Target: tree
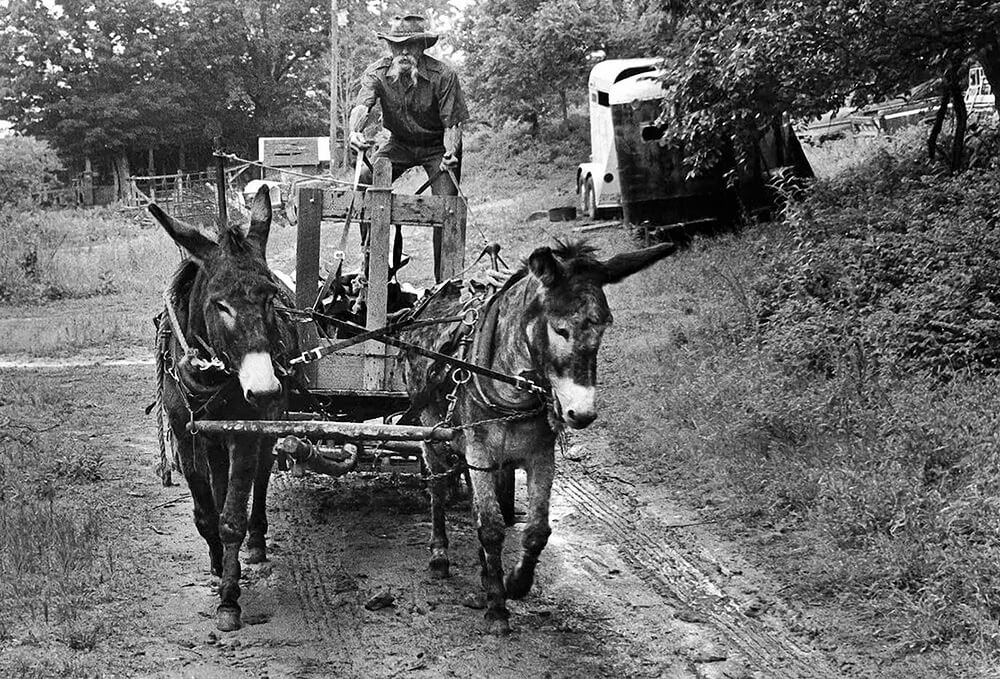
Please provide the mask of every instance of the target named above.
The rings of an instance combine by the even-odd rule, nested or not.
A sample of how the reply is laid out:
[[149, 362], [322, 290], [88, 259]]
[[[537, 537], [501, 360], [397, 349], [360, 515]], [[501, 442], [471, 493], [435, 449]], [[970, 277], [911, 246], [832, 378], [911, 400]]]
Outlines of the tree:
[[0, 35], [0, 70], [0, 115], [13, 121], [18, 130], [50, 141], [66, 157], [80, 159], [91, 157], [113, 159], [119, 180], [128, 176], [127, 150], [138, 148], [151, 148], [184, 131], [184, 93], [164, 83], [157, 65], [159, 54], [158, 30], [168, 10], [151, 0], [67, 0], [56, 9], [39, 0], [12, 0], [2, 12], [8, 29]]
[[[753, 129], [781, 115], [812, 116], [840, 106], [849, 96], [856, 103], [881, 100], [933, 77], [942, 78], [942, 103], [952, 103], [957, 115], [953, 167], [958, 168], [964, 121], [958, 86], [964, 66], [972, 59], [995, 55], [1000, 26], [1000, 3], [993, 0], [747, 0], [736, 2], [691, 0], [673, 6], [678, 19], [676, 39], [664, 48], [667, 67], [664, 79], [666, 99], [670, 102], [664, 113], [668, 142], [683, 145], [693, 168], [705, 167], [716, 161], [722, 139], [748, 139]], [[999, 61], [990, 82], [1000, 72]]]
[[328, 114], [321, 94], [328, 81], [326, 56], [329, 51], [329, 3], [321, 0], [192, 0], [176, 11], [178, 22], [166, 61], [186, 89], [196, 88], [202, 95], [190, 103], [198, 112], [196, 118], [215, 122], [214, 129], [227, 145], [243, 152], [255, 150], [258, 136], [324, 135]]
[[459, 30], [459, 46], [465, 55], [470, 94], [493, 118], [526, 120], [536, 126], [539, 120], [557, 110], [566, 117], [569, 91], [585, 88], [589, 67], [588, 54], [606, 46], [613, 21], [607, 4], [593, 0], [488, 0], [471, 8]]

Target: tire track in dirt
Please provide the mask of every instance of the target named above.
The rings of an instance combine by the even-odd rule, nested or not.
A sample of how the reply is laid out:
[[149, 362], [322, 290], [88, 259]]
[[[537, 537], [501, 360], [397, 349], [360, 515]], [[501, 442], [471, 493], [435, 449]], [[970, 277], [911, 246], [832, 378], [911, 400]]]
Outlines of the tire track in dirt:
[[554, 492], [566, 501], [599, 532], [614, 540], [624, 561], [662, 597], [706, 620], [724, 637], [725, 643], [745, 657], [750, 665], [771, 679], [834, 679], [842, 676], [819, 652], [804, 648], [786, 631], [763, 620], [747, 616], [736, 601], [713, 582], [709, 576], [684, 554], [684, 547], [671, 537], [669, 528], [651, 519], [638, 517], [634, 509], [624, 507], [615, 495], [578, 469], [557, 475]]
[[270, 511], [273, 517], [282, 519], [284, 523], [283, 537], [286, 544], [285, 551], [296, 561], [285, 570], [291, 574], [293, 589], [301, 611], [309, 628], [320, 638], [331, 641], [339, 624], [334, 613], [343, 602], [337, 600], [337, 593], [327, 590], [327, 583], [336, 581], [343, 571], [341, 559], [333, 551], [315, 543], [315, 527], [310, 518], [317, 509], [314, 494], [303, 492], [302, 486], [308, 483], [307, 479], [294, 477], [290, 474], [276, 473], [271, 478]]

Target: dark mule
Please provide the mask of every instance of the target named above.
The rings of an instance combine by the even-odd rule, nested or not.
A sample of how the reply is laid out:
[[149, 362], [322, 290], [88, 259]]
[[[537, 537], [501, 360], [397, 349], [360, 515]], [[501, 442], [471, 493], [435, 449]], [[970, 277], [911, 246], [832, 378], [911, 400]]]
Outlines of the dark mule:
[[[533, 585], [535, 566], [551, 532], [548, 517], [555, 462], [554, 447], [563, 426], [581, 430], [596, 419], [595, 398], [597, 355], [603, 333], [613, 320], [602, 286], [617, 282], [674, 252], [677, 246], [667, 243], [600, 261], [588, 245], [560, 243], [557, 248], [536, 248], [523, 268], [481, 309], [467, 357], [471, 362], [510, 375], [527, 376], [549, 389], [550, 401], [508, 384], [474, 375], [459, 391], [451, 425], [463, 427], [453, 445], [468, 463], [473, 491], [474, 511], [480, 544], [481, 574], [490, 632], [501, 634], [509, 632], [507, 600], [524, 597]], [[424, 424], [432, 426], [443, 422], [447, 411], [446, 397], [453, 390], [452, 372], [413, 352], [403, 352], [404, 375], [414, 403], [428, 403], [420, 415]], [[424, 453], [430, 476], [432, 532], [430, 568], [435, 578], [449, 575], [444, 505], [448, 477], [447, 450], [425, 444]], [[501, 553], [506, 525], [513, 523], [513, 467], [526, 469], [529, 507], [523, 532], [521, 559], [504, 580]], [[457, 288], [445, 288], [419, 312], [428, 318], [454, 316], [461, 307]], [[441, 330], [420, 329], [401, 336], [416, 344], [436, 349], [448, 340]]]
[[[268, 193], [262, 188], [253, 201], [250, 226], [246, 236], [236, 227], [223, 233], [217, 243], [212, 237], [167, 215], [154, 204], [148, 208], [176, 243], [188, 251], [192, 257], [181, 264], [169, 292], [176, 321], [171, 321], [169, 311], [161, 323], [170, 323], [170, 332], [162, 333], [158, 359], [163, 361], [162, 403], [174, 442], [174, 450], [193, 497], [195, 526], [208, 544], [212, 573], [221, 577], [217, 628], [229, 632], [241, 627], [239, 549], [249, 531], [247, 562], [256, 563], [266, 560], [265, 536], [267, 531], [265, 501], [272, 460], [273, 437], [257, 436], [192, 434], [187, 427], [193, 419], [280, 419], [287, 406], [286, 372], [274, 364], [285, 364], [299, 345], [292, 325], [275, 311], [275, 299], [281, 294], [264, 260], [272, 214]], [[247, 510], [251, 489], [254, 501], [248, 522]]]

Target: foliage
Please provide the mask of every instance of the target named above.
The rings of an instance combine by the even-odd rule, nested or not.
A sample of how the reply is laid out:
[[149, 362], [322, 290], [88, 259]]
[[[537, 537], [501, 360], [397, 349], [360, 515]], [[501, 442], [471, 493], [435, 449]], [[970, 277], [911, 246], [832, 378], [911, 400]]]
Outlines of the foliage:
[[590, 67], [588, 53], [604, 47], [610, 34], [611, 15], [606, 4], [592, 0], [546, 0], [540, 1], [489, 0], [471, 7], [459, 30], [459, 44], [466, 57], [465, 67], [471, 95], [495, 122], [511, 119], [530, 122], [534, 126], [557, 111], [567, 118], [569, 93], [579, 91], [586, 86], [586, 77]]
[[190, 93], [176, 89], [163, 69], [163, 30], [171, 24], [168, 9], [150, 0], [128, 0], [124, 2], [99, 0], [93, 3], [63, 2], [57, 9], [37, 0], [13, 0], [3, 10], [8, 28], [0, 38], [0, 78], [3, 84], [0, 114], [14, 121], [19, 130], [50, 140], [63, 153], [81, 158], [128, 149], [155, 147], [172, 138], [183, 138], [190, 133], [190, 122], [185, 119], [183, 101]]
[[32, 194], [37, 192], [54, 180], [56, 173], [62, 169], [62, 164], [55, 152], [48, 143], [31, 137], [10, 136], [0, 138], [0, 206], [15, 204], [29, 199]]
[[946, 375], [958, 369], [994, 369], [1000, 367], [1000, 231], [995, 227], [1000, 201], [992, 187], [995, 173], [971, 170], [961, 179], [927, 173], [929, 169], [913, 157], [920, 151], [911, 147], [901, 160], [883, 152], [869, 165], [817, 185], [808, 201], [790, 211], [788, 241], [754, 285], [762, 300], [759, 320], [765, 325], [765, 340], [774, 346], [776, 355], [798, 367], [831, 374], [847, 347], [855, 347], [874, 365], [895, 370], [927, 369]]
[[675, 41], [662, 47], [666, 58], [665, 89], [672, 106], [664, 109], [668, 140], [685, 147], [694, 168], [706, 168], [717, 162], [721, 139], [736, 139], [738, 148], [759, 123], [786, 114], [809, 117], [840, 107], [850, 96], [855, 103], [881, 100], [951, 70], [953, 79], [956, 68], [995, 46], [1000, 25], [1000, 3], [987, 0], [922, 0], [918, 3], [901, 0], [809, 0], [775, 0], [722, 3], [715, 0], [692, 0], [681, 7]]

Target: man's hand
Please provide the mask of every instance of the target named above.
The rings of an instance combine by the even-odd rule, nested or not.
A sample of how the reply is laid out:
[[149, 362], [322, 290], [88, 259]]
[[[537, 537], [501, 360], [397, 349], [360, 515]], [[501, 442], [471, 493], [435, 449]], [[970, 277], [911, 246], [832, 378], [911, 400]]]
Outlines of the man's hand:
[[459, 159], [456, 153], [445, 153], [440, 164], [440, 169], [443, 171], [453, 170], [457, 168], [459, 164]]
[[349, 138], [349, 146], [357, 153], [362, 153], [373, 146], [374, 142], [366, 137], [363, 131], [351, 131]]

